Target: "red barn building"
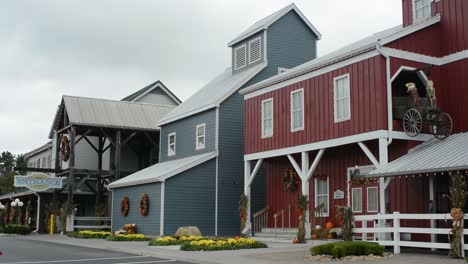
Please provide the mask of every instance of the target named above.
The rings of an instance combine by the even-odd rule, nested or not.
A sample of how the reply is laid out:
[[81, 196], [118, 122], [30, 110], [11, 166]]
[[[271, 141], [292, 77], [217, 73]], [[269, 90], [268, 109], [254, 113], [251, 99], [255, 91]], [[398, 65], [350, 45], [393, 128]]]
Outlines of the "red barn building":
[[[427, 213], [431, 199], [441, 211], [448, 209], [441, 198], [448, 188], [448, 177], [438, 177], [428, 173], [413, 175], [408, 174], [392, 175], [398, 177], [378, 178], [373, 181], [363, 175], [404, 155], [421, 143], [434, 138], [433, 134], [443, 138], [442, 132], [450, 132], [450, 120], [446, 120], [447, 130], [430, 126], [404, 128], [405, 112], [408, 108], [407, 83], [415, 83], [421, 98], [425, 98], [428, 81], [432, 80], [436, 89], [437, 106], [451, 116], [453, 123], [453, 133], [468, 131], [468, 110], [463, 106], [468, 97], [468, 0], [403, 0], [403, 25], [383, 31], [322, 57], [311, 61], [242, 90], [245, 101], [245, 196], [256, 191], [250, 187], [257, 174], [265, 173], [266, 205], [269, 212], [267, 226], [273, 227], [275, 221], [274, 216], [291, 212], [291, 226], [296, 228], [299, 211], [296, 205], [296, 199], [301, 193], [309, 196], [310, 209], [320, 210], [321, 223], [335, 220], [335, 208], [339, 205], [350, 205], [356, 214], [372, 214], [398, 211], [404, 213]], [[288, 216], [276, 220], [278, 226], [288, 226]], [[306, 213], [306, 229], [313, 224]], [[423, 240], [428, 237], [418, 236]]]

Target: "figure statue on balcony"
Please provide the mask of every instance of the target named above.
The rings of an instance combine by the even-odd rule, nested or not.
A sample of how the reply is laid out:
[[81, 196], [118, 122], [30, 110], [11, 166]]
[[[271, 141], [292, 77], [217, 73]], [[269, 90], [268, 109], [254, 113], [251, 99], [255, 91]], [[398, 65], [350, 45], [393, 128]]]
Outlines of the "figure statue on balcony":
[[419, 95], [418, 90], [415, 84], [411, 82], [406, 84], [407, 90], [407, 94], [408, 92], [413, 100], [413, 105], [415, 108], [419, 108], [421, 101], [421, 99]]
[[436, 107], [437, 105], [436, 97], [435, 92], [435, 88], [432, 80], [427, 81], [426, 92], [427, 97], [430, 101], [431, 108], [432, 107]]

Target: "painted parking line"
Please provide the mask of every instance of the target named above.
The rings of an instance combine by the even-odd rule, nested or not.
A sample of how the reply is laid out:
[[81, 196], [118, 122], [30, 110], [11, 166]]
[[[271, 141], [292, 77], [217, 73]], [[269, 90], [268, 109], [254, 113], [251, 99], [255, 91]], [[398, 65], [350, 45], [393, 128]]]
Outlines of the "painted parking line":
[[[149, 258], [146, 256], [129, 256], [127, 257], [114, 257], [104, 258], [84, 259], [64, 260], [56, 260], [50, 261], [52, 260], [46, 261], [39, 261], [19, 262], [15, 262], [1, 263], [4, 264], [31, 264], [50, 263], [58, 263], [77, 262], [93, 261], [108, 260], [115, 260], [130, 259], [145, 258]], [[125, 262], [123, 263], [127, 263], [129, 262]]]
[[157, 260], [151, 261], [135, 262], [129, 262], [113, 263], [116, 264], [141, 264], [148, 263], [146, 264], [153, 263], [164, 263], [175, 262], [178, 260], [171, 260], [167, 259], [169, 260]]

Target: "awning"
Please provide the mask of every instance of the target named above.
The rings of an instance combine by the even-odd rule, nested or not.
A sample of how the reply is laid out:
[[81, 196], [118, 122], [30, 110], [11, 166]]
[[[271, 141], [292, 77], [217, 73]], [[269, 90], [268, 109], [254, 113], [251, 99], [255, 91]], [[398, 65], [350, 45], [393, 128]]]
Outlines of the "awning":
[[401, 157], [376, 170], [372, 171], [369, 175], [369, 177], [380, 177], [422, 174], [463, 170], [468, 170], [468, 133], [461, 133], [459, 134], [454, 134], [443, 140], [433, 139], [426, 142], [410, 150], [408, 154]]
[[165, 181], [166, 179], [176, 175], [191, 168], [201, 164], [217, 156], [217, 152], [210, 152], [212, 153], [203, 154], [164, 162], [156, 164], [109, 184], [109, 189], [152, 183]]

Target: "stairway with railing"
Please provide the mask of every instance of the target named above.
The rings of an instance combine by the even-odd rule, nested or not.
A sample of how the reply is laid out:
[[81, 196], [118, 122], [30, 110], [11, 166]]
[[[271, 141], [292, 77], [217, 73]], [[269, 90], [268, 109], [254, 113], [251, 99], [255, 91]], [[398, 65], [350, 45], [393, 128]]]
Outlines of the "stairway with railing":
[[270, 209], [267, 205], [267, 207], [262, 209], [254, 214], [253, 217], [253, 224], [252, 226], [254, 234], [262, 232], [262, 229], [268, 227], [268, 217], [269, 209]]

